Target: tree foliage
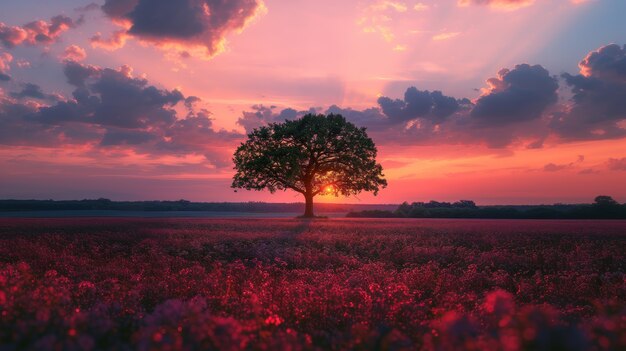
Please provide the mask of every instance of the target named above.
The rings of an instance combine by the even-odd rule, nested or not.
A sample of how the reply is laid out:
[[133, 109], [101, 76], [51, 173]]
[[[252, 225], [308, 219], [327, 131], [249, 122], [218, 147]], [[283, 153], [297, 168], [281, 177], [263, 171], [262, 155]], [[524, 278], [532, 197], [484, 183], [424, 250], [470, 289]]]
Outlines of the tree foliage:
[[248, 139], [237, 148], [233, 158], [236, 172], [233, 178], [232, 187], [250, 190], [259, 190], [266, 189], [273, 193], [279, 190], [292, 190], [304, 195], [307, 205], [305, 216], [312, 216], [312, 200], [314, 196], [331, 194], [348, 196], [364, 191], [370, 191], [376, 195], [381, 187], [386, 187], [387, 183], [382, 174], [382, 166], [376, 162], [377, 150], [373, 141], [368, 136], [365, 128], [360, 128], [345, 120], [343, 116], [336, 114], [322, 115], [308, 114], [299, 119], [287, 120], [283, 123], [274, 123], [255, 129], [248, 135]]

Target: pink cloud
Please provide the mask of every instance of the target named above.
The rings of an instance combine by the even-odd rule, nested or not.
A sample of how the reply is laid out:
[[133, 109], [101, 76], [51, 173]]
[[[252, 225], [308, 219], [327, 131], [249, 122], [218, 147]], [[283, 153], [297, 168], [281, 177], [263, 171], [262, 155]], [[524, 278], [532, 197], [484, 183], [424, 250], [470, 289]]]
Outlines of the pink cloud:
[[84, 49], [79, 46], [75, 45], [71, 45], [66, 48], [61, 56], [63, 60], [77, 61], [78, 62], [84, 60], [87, 56], [87, 55]]
[[8, 81], [12, 79], [11, 78], [7, 73], [9, 71], [10, 67], [10, 63], [13, 59], [12, 55], [8, 53], [2, 52], [0, 52], [0, 82], [4, 81]]
[[32, 45], [36, 45], [40, 44], [47, 45], [57, 41], [62, 33], [82, 23], [82, 18], [75, 20], [64, 15], [59, 15], [51, 18], [49, 22], [41, 20], [30, 22], [22, 26], [8, 26], [4, 23], [0, 23], [0, 41], [5, 47], [10, 48], [23, 44]]
[[90, 38], [91, 45], [94, 47], [102, 48], [106, 50], [116, 50], [124, 46], [129, 36], [126, 32], [126, 30], [119, 30], [112, 33], [112, 35], [108, 38], [103, 38], [100, 32]]
[[10, 54], [5, 52], [0, 52], [0, 72], [5, 72], [9, 70], [9, 65], [12, 61], [14, 57]]

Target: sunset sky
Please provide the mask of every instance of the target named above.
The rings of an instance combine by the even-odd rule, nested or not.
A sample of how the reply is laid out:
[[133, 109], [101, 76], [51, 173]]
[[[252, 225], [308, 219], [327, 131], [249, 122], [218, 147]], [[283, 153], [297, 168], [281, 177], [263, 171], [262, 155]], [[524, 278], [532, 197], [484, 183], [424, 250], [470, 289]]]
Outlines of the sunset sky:
[[626, 203], [626, 0], [445, 0], [441, 1], [321, 0], [101, 0], [91, 4], [86, 0], [20, 0], [0, 3], [0, 198], [31, 199], [74, 199], [106, 197], [115, 200], [255, 201], [301, 202], [301, 194], [234, 191], [229, 187], [233, 173], [232, 154], [247, 132], [265, 123], [295, 118], [308, 112], [340, 113], [353, 123], [365, 127], [379, 149], [378, 157], [390, 185], [376, 196], [365, 194], [348, 198], [324, 198], [319, 201], [366, 203], [471, 199], [480, 204], [590, 203], [596, 195], [608, 195]]

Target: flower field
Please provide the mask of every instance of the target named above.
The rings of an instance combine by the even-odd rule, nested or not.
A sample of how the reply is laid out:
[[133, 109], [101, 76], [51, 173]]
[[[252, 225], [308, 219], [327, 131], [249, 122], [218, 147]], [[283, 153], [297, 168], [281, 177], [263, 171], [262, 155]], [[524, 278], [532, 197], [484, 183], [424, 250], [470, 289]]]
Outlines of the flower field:
[[79, 219], [0, 219], [0, 350], [134, 350], [314, 350], [319, 349], [356, 350], [611, 350], [626, 349], [626, 221], [346, 219], [304, 221], [279, 219], [132, 219], [83, 218]]

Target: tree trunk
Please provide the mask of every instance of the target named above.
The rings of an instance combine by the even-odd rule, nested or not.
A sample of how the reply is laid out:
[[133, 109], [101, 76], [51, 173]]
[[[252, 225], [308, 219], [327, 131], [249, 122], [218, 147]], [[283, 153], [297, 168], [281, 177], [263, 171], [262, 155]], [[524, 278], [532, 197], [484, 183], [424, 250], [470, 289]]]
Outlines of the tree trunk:
[[303, 217], [307, 218], [311, 218], [314, 217], [313, 206], [313, 195], [311, 192], [307, 191], [308, 192], [304, 194], [305, 198], [305, 211]]

